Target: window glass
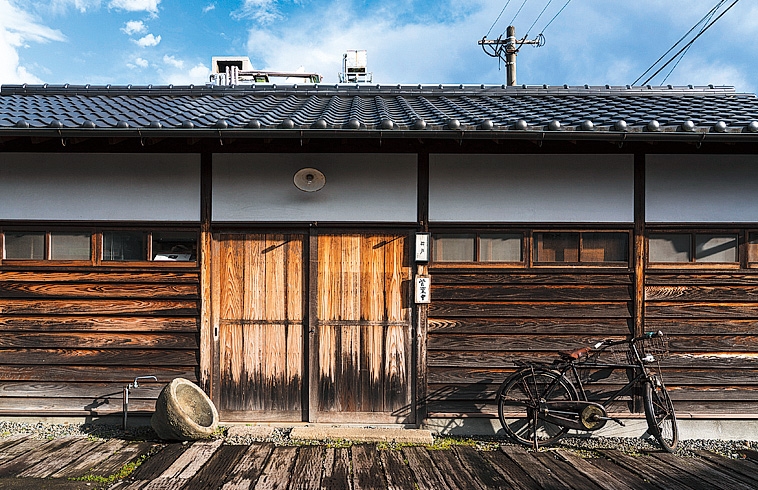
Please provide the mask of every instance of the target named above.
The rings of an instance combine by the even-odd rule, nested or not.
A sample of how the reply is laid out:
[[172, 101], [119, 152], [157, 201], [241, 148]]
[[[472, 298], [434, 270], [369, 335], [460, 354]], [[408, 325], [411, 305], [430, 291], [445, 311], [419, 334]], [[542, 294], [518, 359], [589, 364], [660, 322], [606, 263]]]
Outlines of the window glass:
[[45, 257], [45, 236], [44, 232], [23, 233], [5, 232], [5, 249], [4, 258], [11, 260], [43, 260]]
[[522, 234], [482, 234], [480, 237], [480, 261], [485, 262], [518, 262], [522, 261]]
[[141, 261], [146, 260], [147, 256], [147, 240], [145, 232], [131, 231], [103, 232], [103, 261]]
[[738, 235], [734, 234], [723, 234], [719, 235], [711, 234], [696, 234], [695, 239], [696, 250], [694, 259], [698, 262], [715, 263], [732, 263], [738, 261]]
[[579, 233], [535, 233], [536, 249], [535, 262], [564, 262], [577, 263], [579, 260]]
[[690, 262], [692, 257], [691, 244], [691, 236], [688, 234], [651, 234], [649, 240], [649, 258], [650, 262]]
[[197, 252], [197, 234], [194, 232], [154, 232], [152, 235], [152, 259], [155, 261], [192, 261], [196, 260]]
[[91, 256], [91, 235], [83, 233], [65, 233], [53, 232], [51, 235], [51, 260], [90, 260]]
[[475, 235], [435, 235], [433, 243], [433, 260], [441, 262], [447, 261], [456, 262], [467, 262], [475, 260]]
[[589, 233], [582, 233], [581, 262], [585, 263], [598, 262], [628, 262], [628, 253], [629, 249], [628, 240], [628, 234], [624, 233], [610, 233], [593, 232]]
[[754, 232], [749, 234], [748, 243], [748, 260], [751, 262], [758, 262], [758, 233]]

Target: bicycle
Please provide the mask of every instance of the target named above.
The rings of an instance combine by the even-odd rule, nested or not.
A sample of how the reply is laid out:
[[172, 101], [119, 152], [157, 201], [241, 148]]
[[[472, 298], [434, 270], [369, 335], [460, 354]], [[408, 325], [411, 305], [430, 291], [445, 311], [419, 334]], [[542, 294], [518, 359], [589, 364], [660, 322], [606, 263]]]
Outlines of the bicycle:
[[[555, 443], [570, 430], [595, 431], [605, 426], [608, 421], [613, 421], [624, 427], [623, 421], [608, 415], [607, 407], [636, 387], [642, 387], [642, 395], [649, 435], [653, 436], [665, 451], [674, 452], [678, 443], [678, 430], [674, 408], [660, 373], [659, 359], [668, 355], [668, 340], [661, 331], [647, 333], [642, 336], [623, 340], [606, 340], [596, 343], [593, 348], [587, 347], [568, 352], [559, 352], [560, 357], [551, 363], [516, 361], [519, 369], [504, 381], [497, 392], [499, 419], [506, 433], [513, 441], [535, 448]], [[630, 379], [626, 385], [609, 395], [602, 403], [589, 400], [579, 373], [579, 369], [591, 371], [626, 369]], [[613, 362], [602, 361], [609, 356]]]

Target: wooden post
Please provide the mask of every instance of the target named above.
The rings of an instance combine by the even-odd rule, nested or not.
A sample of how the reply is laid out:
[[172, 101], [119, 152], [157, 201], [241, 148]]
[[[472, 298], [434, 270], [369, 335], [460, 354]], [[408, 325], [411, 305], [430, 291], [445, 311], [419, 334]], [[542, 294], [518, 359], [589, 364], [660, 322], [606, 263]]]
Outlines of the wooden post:
[[635, 153], [634, 158], [634, 256], [633, 260], [634, 268], [634, 326], [632, 334], [637, 337], [644, 333], [645, 284], [645, 250], [646, 242], [645, 235], [646, 231], [645, 224], [645, 154]]
[[[427, 417], [427, 341], [428, 319], [428, 304], [416, 305], [416, 350], [416, 379], [414, 396], [416, 408], [416, 425], [421, 426]], [[418, 223], [420, 231], [428, 232], [429, 174], [429, 152], [420, 152], [417, 157], [418, 212]], [[415, 268], [417, 275], [428, 275], [428, 266], [418, 264]], [[412, 247], [416, 240], [410, 240]], [[410, 255], [414, 257], [416, 253], [412, 251]]]
[[211, 300], [211, 282], [212, 247], [211, 224], [212, 154], [204, 150], [201, 154], [201, 218], [200, 251], [199, 255], [200, 267], [201, 314], [200, 329], [200, 367], [199, 380], [202, 388], [212, 399], [216, 394], [213, 389], [214, 331], [214, 326], [212, 321]]

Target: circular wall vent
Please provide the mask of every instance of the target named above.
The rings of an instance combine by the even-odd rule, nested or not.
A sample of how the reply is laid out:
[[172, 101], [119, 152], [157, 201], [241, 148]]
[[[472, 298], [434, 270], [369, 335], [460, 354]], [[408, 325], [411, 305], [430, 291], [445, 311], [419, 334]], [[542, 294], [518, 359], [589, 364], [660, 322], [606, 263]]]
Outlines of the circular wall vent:
[[320, 171], [314, 168], [303, 168], [296, 172], [294, 176], [294, 185], [299, 189], [306, 192], [314, 192], [323, 188], [326, 182], [324, 174]]

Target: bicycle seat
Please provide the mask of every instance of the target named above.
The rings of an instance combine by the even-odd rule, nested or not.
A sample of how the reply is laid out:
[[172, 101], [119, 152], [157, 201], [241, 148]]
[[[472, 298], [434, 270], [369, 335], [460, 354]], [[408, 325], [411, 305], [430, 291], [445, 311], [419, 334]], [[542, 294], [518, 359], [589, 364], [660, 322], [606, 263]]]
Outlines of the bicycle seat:
[[558, 353], [562, 359], [567, 360], [577, 360], [584, 356], [587, 356], [591, 349], [590, 347], [586, 347], [578, 349], [571, 351], [558, 351]]

